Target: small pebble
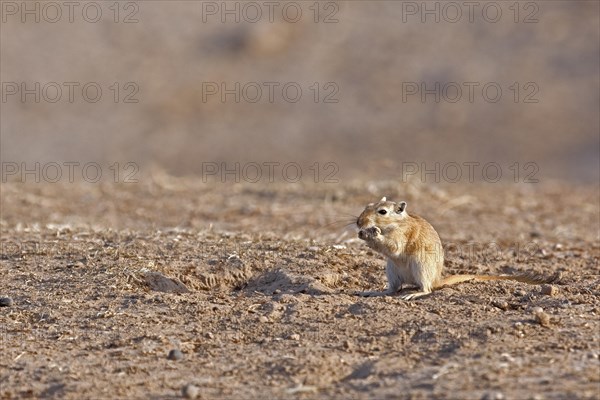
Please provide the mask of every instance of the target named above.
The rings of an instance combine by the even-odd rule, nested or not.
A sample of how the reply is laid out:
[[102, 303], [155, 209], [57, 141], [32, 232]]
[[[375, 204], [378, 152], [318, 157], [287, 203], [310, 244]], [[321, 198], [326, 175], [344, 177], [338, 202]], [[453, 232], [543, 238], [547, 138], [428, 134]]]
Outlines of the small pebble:
[[542, 311], [543, 312], [539, 312], [535, 313], [535, 317], [537, 322], [542, 326], [544, 327], [548, 327], [551, 325], [550, 320], [550, 316], [546, 313]]
[[292, 340], [299, 341], [300, 339], [300, 335], [298, 334], [293, 334], [288, 337]]
[[258, 319], [260, 323], [267, 323], [269, 322], [269, 318], [263, 315], [258, 318], [260, 319]]
[[182, 389], [182, 394], [185, 398], [190, 399], [194, 399], [198, 397], [199, 393], [199, 388], [196, 386], [192, 384], [186, 384]]
[[556, 295], [558, 293], [558, 289], [555, 286], [551, 285], [543, 285], [541, 288], [541, 293], [545, 295], [552, 296]]
[[518, 289], [514, 291], [514, 295], [517, 296], [524, 296], [526, 295], [526, 291], [521, 289]]
[[0, 298], [0, 307], [9, 307], [13, 305], [13, 301], [12, 298], [8, 297], [4, 297]]
[[505, 396], [500, 392], [487, 392], [482, 398], [482, 400], [501, 400], [505, 399]]
[[178, 361], [183, 359], [184, 357], [183, 353], [178, 349], [174, 349], [169, 352], [168, 357], [169, 360], [173, 360]]
[[544, 249], [541, 249], [540, 252], [542, 256], [542, 258], [548, 259], [553, 257], [553, 255], [554, 254], [550, 253]]
[[532, 313], [536, 314], [539, 313], [543, 312], [543, 308], [538, 306], [532, 308]]
[[500, 309], [505, 311], [509, 309], [509, 305], [508, 302], [500, 300], [494, 300], [492, 304], [496, 307]]

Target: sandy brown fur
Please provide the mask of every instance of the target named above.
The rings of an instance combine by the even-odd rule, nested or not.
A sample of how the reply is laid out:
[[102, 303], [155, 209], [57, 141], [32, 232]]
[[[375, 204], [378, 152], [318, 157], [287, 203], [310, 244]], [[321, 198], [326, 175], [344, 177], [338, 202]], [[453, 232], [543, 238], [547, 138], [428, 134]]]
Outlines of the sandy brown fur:
[[545, 277], [531, 273], [518, 275], [453, 275], [442, 278], [444, 262], [444, 253], [440, 238], [436, 231], [425, 219], [415, 215], [409, 215], [406, 209], [406, 202], [397, 203], [389, 201], [384, 197], [380, 202], [368, 204], [357, 220], [357, 225], [359, 229], [359, 238], [365, 241], [367, 245], [387, 257], [386, 273], [388, 280], [388, 289], [383, 292], [366, 292], [361, 294], [367, 296], [392, 295], [401, 290], [403, 285], [413, 285], [419, 289], [415, 292], [406, 294], [401, 297], [407, 300], [414, 299], [428, 294], [437, 289], [467, 281], [511, 280], [531, 284], [549, 283], [559, 278], [557, 275], [550, 277]]
[[489, 281], [504, 280], [515, 281], [530, 284], [539, 284], [552, 283], [558, 281], [561, 276], [559, 272], [551, 276], [545, 276], [533, 273], [523, 273], [525, 274], [513, 275], [469, 275], [465, 274], [451, 275], [444, 278], [433, 289], [437, 289], [468, 281]]

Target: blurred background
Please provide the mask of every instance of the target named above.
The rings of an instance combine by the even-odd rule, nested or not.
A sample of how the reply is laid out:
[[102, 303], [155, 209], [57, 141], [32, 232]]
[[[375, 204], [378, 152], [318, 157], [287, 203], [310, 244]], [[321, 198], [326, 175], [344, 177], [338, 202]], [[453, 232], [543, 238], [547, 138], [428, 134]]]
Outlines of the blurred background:
[[[206, 163], [297, 163], [308, 169], [317, 162], [322, 173], [334, 172], [336, 178], [388, 178], [402, 175], [407, 164], [434, 169], [434, 163], [497, 162], [505, 177], [512, 179], [517, 168], [522, 176], [533, 173], [535, 179], [562, 179], [574, 182], [599, 182], [600, 58], [599, 3], [594, 1], [480, 2], [468, 6], [460, 2], [341, 1], [303, 2], [240, 2], [162, 1], [78, 2], [76, 7], [60, 2], [2, 2], [0, 71], [2, 84], [0, 157], [3, 162], [97, 162], [103, 165], [134, 162], [142, 172], [157, 168], [177, 176], [206, 174]], [[324, 170], [325, 163], [334, 163], [335, 168]]]

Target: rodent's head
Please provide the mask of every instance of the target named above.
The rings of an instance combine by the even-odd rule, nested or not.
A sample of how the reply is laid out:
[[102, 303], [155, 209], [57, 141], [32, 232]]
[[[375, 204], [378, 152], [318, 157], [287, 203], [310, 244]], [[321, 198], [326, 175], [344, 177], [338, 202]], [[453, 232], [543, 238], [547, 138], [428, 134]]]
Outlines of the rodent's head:
[[398, 223], [408, 216], [406, 209], [407, 204], [405, 201], [397, 202], [388, 201], [384, 196], [379, 202], [368, 204], [357, 220], [357, 225], [359, 229], [358, 237], [363, 240], [369, 241], [374, 239], [378, 236], [395, 229]]

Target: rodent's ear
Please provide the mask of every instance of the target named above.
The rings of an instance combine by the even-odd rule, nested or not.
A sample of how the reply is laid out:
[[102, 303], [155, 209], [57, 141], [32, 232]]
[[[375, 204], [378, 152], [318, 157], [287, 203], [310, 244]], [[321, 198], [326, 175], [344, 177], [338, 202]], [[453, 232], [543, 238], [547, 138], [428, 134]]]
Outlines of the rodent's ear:
[[405, 211], [407, 204], [405, 201], [400, 201], [402, 202], [397, 203], [396, 208], [396, 212], [399, 214]]
[[387, 201], [386, 197], [385, 196], [381, 198], [383, 199], [380, 200], [380, 202], [384, 202]]

